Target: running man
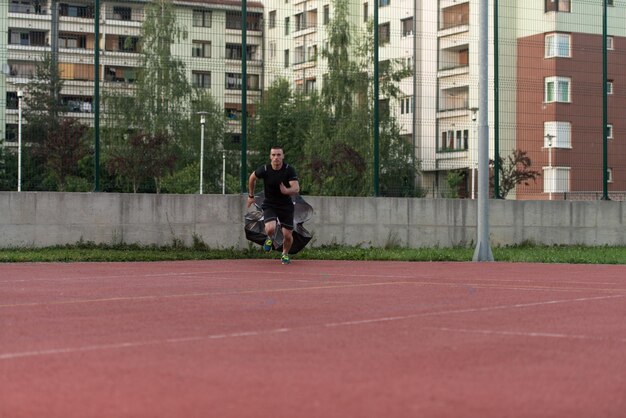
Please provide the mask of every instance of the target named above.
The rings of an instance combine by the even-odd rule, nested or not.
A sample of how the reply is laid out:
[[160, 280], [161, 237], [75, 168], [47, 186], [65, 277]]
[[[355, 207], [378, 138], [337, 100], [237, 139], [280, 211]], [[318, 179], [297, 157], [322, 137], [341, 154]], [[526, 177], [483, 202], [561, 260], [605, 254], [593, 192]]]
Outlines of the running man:
[[299, 183], [295, 169], [284, 161], [284, 152], [282, 146], [275, 146], [271, 148], [270, 155], [271, 164], [260, 166], [250, 175], [248, 185], [249, 192], [247, 202], [247, 208], [254, 203], [255, 184], [258, 179], [264, 179], [264, 193], [265, 197], [261, 207], [263, 212], [265, 229], [267, 237], [262, 248], [267, 252], [271, 252], [275, 230], [279, 219], [283, 235], [283, 250], [281, 260], [282, 264], [290, 264], [289, 251], [293, 243], [294, 215], [294, 206], [291, 196], [300, 192]]

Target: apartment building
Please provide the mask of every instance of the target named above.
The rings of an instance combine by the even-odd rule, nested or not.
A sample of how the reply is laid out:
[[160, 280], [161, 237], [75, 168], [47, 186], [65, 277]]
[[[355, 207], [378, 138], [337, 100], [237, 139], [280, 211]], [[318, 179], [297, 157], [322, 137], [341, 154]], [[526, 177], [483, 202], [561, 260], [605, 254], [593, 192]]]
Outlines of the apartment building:
[[[542, 180], [536, 184], [518, 186], [517, 199], [598, 199], [603, 188], [603, 32], [602, 28], [603, 2], [588, 2], [573, 0], [544, 0], [540, 6], [532, 8], [516, 8], [518, 22], [533, 21], [539, 24], [519, 28], [516, 43], [518, 58], [516, 65], [517, 79], [517, 133], [517, 146], [528, 151], [530, 157], [542, 171]], [[626, 122], [624, 115], [626, 108], [626, 25], [626, 4], [607, 0], [607, 108], [608, 122], [606, 128], [608, 139], [608, 191], [615, 194], [614, 198], [623, 200], [626, 187]]]
[[[7, 146], [15, 145], [18, 121], [17, 110], [17, 92], [24, 89], [34, 74], [36, 65], [43, 55], [57, 45], [59, 69], [64, 83], [61, 99], [66, 106], [68, 115], [92, 124], [93, 118], [93, 95], [95, 75], [94, 60], [95, 35], [93, 1], [83, 0], [62, 1], [52, 0], [9, 0], [1, 14], [9, 19], [0, 19], [0, 25], [5, 25], [7, 36], [0, 42], [7, 42], [0, 50], [7, 53], [0, 55], [0, 63], [4, 70], [0, 89], [5, 88], [6, 105], [1, 107], [3, 133]], [[216, 99], [223, 102], [225, 111], [231, 116], [230, 127], [235, 142], [239, 136], [240, 124], [236, 117], [241, 111], [241, 59], [242, 53], [241, 2], [233, 0], [186, 0], [174, 2], [177, 22], [184, 27], [188, 35], [186, 39], [172, 45], [172, 53], [185, 64], [188, 77], [194, 86], [209, 89]], [[101, 91], [109, 89], [132, 89], [141, 62], [140, 39], [146, 1], [141, 0], [123, 1], [100, 1], [100, 69]], [[262, 28], [263, 7], [260, 2], [248, 2], [247, 37], [247, 68], [248, 102], [253, 103], [260, 95], [262, 88]], [[54, 24], [54, 15], [58, 15], [58, 25]], [[52, 13], [56, 5], [58, 12]]]
[[[507, 158], [516, 148], [526, 152], [541, 175], [538, 182], [520, 186], [506, 198], [537, 199], [594, 198], [602, 188], [602, 2], [585, 2], [574, 0], [544, 0], [532, 3], [498, 2], [498, 57], [494, 56], [494, 2], [489, 0], [489, 148], [493, 159], [494, 139], [498, 139], [501, 156]], [[387, 106], [399, 120], [404, 135], [414, 143], [416, 157], [421, 163], [421, 184], [433, 198], [443, 195], [448, 187], [446, 179], [452, 169], [466, 173], [461, 196], [475, 197], [477, 166], [479, 99], [479, 0], [350, 0], [348, 12], [353, 26], [362, 28], [373, 15], [374, 4], [379, 5], [379, 62], [397, 59], [412, 67], [414, 76], [400, 81], [401, 97]], [[263, 88], [280, 76], [292, 81], [294, 87], [306, 93], [319, 89], [327, 68], [320, 55], [328, 40], [326, 28], [333, 15], [332, 0], [270, 0], [248, 3], [247, 48], [248, 111], [251, 115]], [[211, 89], [212, 95], [222, 102], [229, 117], [234, 142], [239, 138], [241, 105], [241, 2], [233, 0], [175, 0], [177, 19], [188, 31], [188, 39], [171, 47], [175, 55], [185, 62], [189, 78], [196, 87]], [[10, 145], [15, 143], [17, 128], [17, 92], [32, 76], [37, 58], [51, 49], [52, 31], [51, 0], [0, 0], [7, 13], [0, 13], [0, 31], [8, 35], [0, 38], [0, 131]], [[62, 93], [69, 115], [91, 122], [94, 73], [93, 63], [94, 33], [92, 1], [58, 2], [59, 17], [58, 34], [59, 67], [66, 84]], [[145, 0], [101, 2], [100, 73], [103, 89], [131, 88], [140, 62], [139, 39]], [[626, 128], [623, 115], [626, 104], [624, 65], [626, 58], [626, 5], [608, 0], [608, 115], [610, 191], [626, 191], [626, 142], [619, 140]], [[495, 131], [494, 69], [499, 68], [498, 127]]]
[[[348, 22], [357, 32], [366, 28], [367, 21], [373, 19], [374, 7], [378, 3], [379, 27], [379, 62], [382, 67], [390, 60], [397, 60], [413, 70], [416, 78], [408, 77], [400, 81], [401, 97], [390, 102], [385, 97], [381, 98], [400, 123], [402, 134], [412, 141], [419, 157], [420, 149], [418, 139], [424, 136], [434, 136], [436, 55], [436, 38], [416, 36], [418, 32], [435, 33], [437, 8], [432, 1], [420, 0], [383, 0], [373, 1], [353, 0], [348, 3]], [[290, 80], [295, 89], [308, 93], [320, 89], [323, 76], [327, 71], [326, 64], [320, 53], [328, 44], [327, 25], [334, 16], [332, 0], [270, 0], [265, 3], [266, 34], [265, 85], [269, 86], [278, 77]], [[415, 108], [420, 109], [418, 113], [413, 112]], [[419, 95], [413, 94], [416, 89]]]

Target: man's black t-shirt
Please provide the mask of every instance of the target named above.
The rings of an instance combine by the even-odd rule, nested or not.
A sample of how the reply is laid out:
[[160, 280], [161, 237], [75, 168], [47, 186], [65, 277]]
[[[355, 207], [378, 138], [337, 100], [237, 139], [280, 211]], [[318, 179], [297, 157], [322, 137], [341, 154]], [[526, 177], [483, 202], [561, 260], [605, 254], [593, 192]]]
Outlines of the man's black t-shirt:
[[274, 170], [271, 165], [263, 165], [255, 170], [255, 176], [260, 179], [264, 179], [264, 185], [265, 203], [276, 205], [292, 205], [291, 196], [282, 194], [279, 186], [281, 182], [287, 187], [290, 186], [289, 182], [298, 179], [295, 169], [287, 163], [283, 163], [282, 167], [278, 170]]

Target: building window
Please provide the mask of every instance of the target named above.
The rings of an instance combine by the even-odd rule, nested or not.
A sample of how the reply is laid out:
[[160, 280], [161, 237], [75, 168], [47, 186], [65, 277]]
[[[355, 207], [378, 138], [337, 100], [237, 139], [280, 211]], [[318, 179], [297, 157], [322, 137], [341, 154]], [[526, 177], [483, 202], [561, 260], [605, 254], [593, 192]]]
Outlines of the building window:
[[307, 79], [305, 82], [305, 92], [307, 95], [312, 93], [316, 88], [316, 79]]
[[211, 42], [205, 41], [193, 41], [192, 46], [192, 57], [211, 58]]
[[303, 13], [299, 13], [294, 16], [294, 26], [295, 26], [294, 30], [295, 32], [306, 29], [306, 21], [305, 14]]
[[8, 34], [9, 38], [9, 44], [15, 45], [32, 46], [45, 46], [45, 32], [35, 31], [18, 31], [10, 29]]
[[288, 68], [290, 64], [289, 62], [289, 58], [290, 54], [289, 55], [289, 50], [287, 49], [288, 50], [284, 50], [284, 67], [287, 68]]
[[568, 103], [571, 101], [570, 96], [570, 85], [571, 83], [570, 78], [564, 77], [547, 77], [545, 80], [545, 102], [559, 102]]
[[368, 18], [368, 4], [366, 1], [363, 5], [363, 21], [366, 22], [367, 22]]
[[276, 11], [270, 11], [269, 14], [269, 20], [268, 25], [270, 29], [273, 28], [275, 28], [276, 24]]
[[294, 50], [294, 65], [300, 64], [304, 62], [305, 61], [305, 57], [304, 46], [296, 46]]
[[570, 167], [543, 167], [544, 187], [544, 193], [562, 193], [570, 191]]
[[58, 40], [60, 48], [68, 48], [75, 49], [73, 48], [82, 49], [86, 49], [86, 36], [77, 34], [67, 34], [61, 33]]
[[[226, 89], [231, 90], [241, 90], [242, 84], [242, 77], [240, 73], [226, 73]], [[247, 74], [247, 89], [252, 90], [260, 90], [259, 78], [259, 74]]]
[[117, 50], [127, 52], [139, 52], [139, 38], [137, 37], [123, 36], [119, 36], [117, 43]]
[[545, 12], [570, 12], [571, 10], [570, 0], [545, 0]]
[[[226, 13], [226, 20], [225, 25], [226, 29], [238, 30], [242, 30], [242, 12], [228, 11]], [[252, 31], [261, 31], [262, 13], [254, 13], [248, 12], [246, 22], [246, 29]]]
[[412, 113], [412, 96], [408, 96], [408, 97], [403, 98], [400, 100], [401, 106], [401, 114], [408, 114]]
[[612, 139], [614, 138], [613, 133], [613, 125], [611, 124], [607, 124], [606, 131], [606, 135], [607, 139]]
[[329, 23], [330, 19], [330, 14], [329, 5], [324, 5], [323, 10], [323, 24], [326, 25]]
[[[225, 59], [240, 60], [243, 58], [242, 52], [242, 48], [241, 44], [236, 44], [226, 43], [226, 52]], [[246, 60], [248, 61], [252, 60], [257, 59], [258, 45], [246, 45]]]
[[132, 9], [128, 7], [121, 7], [115, 6], [117, 7], [113, 7], [113, 19], [116, 20], [131, 21], [132, 19]]
[[274, 59], [276, 55], [276, 43], [275, 41], [271, 41], [269, 44], [269, 57], [270, 59]]
[[401, 19], [402, 35], [403, 37], [412, 36], [413, 34], [413, 17], [409, 17], [411, 18]]
[[379, 7], [383, 7], [391, 5], [390, 4], [391, 0], [378, 0], [379, 4]]
[[607, 50], [614, 50], [614, 38], [611, 36], [607, 36]]
[[607, 87], [607, 93], [608, 95], [612, 95], [614, 90], [613, 89], [613, 80], [607, 80], [607, 84], [606, 89]]
[[607, 168], [607, 182], [612, 183], [614, 181], [613, 174], [613, 169], [611, 168]]
[[192, 83], [194, 87], [205, 89], [209, 89], [211, 85], [211, 72], [206, 72], [192, 71]]
[[284, 34], [287, 35], [289, 35], [290, 31], [289, 25], [290, 23], [290, 18], [288, 17], [286, 17], [284, 21], [285, 30]]
[[[62, 16], [72, 17], [87, 18], [93, 18], [93, 8], [90, 6], [83, 6], [73, 5], [62, 3], [59, 6], [59, 15]], [[35, 3], [41, 5], [41, 1]]]
[[317, 59], [318, 52], [317, 51], [317, 45], [312, 45], [307, 48], [307, 60], [310, 61], [316, 61]]
[[212, 17], [211, 11], [195, 10], [193, 12], [193, 27], [211, 27]]
[[439, 152], [458, 151], [463, 151], [468, 149], [469, 137], [469, 129], [457, 130], [452, 130], [442, 131], [441, 136], [441, 142], [438, 150]]
[[5, 127], [6, 136], [5, 137], [6, 141], [5, 144], [8, 142], [18, 142], [18, 124], [6, 124]]
[[379, 44], [381, 45], [386, 44], [390, 42], [390, 24], [388, 21], [387, 23], [381, 24], [379, 27]]
[[549, 121], [544, 123], [544, 148], [571, 148], [571, 122], [553, 121]]
[[554, 33], [545, 35], [545, 58], [560, 57], [571, 57], [570, 46], [570, 35], [562, 33]]

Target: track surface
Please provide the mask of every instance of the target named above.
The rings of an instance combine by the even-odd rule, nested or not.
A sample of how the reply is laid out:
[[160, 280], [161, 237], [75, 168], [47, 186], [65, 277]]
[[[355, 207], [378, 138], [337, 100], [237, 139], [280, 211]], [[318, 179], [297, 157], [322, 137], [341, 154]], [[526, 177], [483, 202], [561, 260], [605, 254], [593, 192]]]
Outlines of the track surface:
[[476, 417], [485, 418], [524, 417], [626, 417], [626, 266], [612, 266], [482, 263], [440, 263], [297, 261], [284, 267], [276, 260], [223, 260], [217, 261], [138, 263], [0, 264], [0, 418], [39, 417], [178, 417], [331, 418]]

